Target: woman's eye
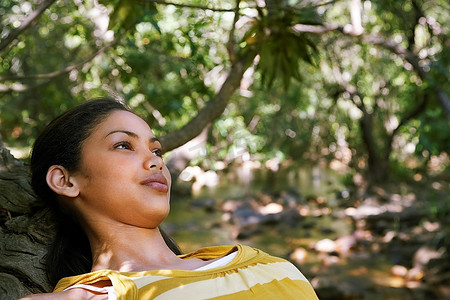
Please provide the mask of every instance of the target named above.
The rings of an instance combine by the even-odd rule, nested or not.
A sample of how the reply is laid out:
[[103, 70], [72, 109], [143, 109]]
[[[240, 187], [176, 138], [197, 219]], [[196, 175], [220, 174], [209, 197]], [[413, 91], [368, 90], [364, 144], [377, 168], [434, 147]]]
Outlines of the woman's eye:
[[163, 156], [162, 150], [160, 149], [157, 149], [153, 150], [153, 152], [156, 156], [161, 157]]
[[133, 149], [132, 145], [128, 142], [121, 142], [117, 144], [113, 147], [116, 149], [122, 149], [129, 150], [133, 150]]

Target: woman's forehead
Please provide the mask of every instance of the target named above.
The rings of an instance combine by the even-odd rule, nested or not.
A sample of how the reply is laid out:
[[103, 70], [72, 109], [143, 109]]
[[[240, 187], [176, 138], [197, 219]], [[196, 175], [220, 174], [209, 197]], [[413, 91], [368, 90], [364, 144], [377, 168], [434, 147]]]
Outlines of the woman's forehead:
[[133, 113], [126, 111], [119, 110], [121, 111], [114, 111], [97, 126], [94, 130], [100, 134], [108, 134], [113, 131], [127, 131], [136, 133], [138, 135], [154, 136], [153, 132], [147, 123], [141, 118]]

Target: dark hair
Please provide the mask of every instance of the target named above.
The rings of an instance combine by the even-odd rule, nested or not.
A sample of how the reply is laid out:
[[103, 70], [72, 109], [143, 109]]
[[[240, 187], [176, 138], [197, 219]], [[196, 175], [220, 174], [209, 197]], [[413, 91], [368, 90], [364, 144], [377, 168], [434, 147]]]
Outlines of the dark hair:
[[[86, 102], [69, 110], [50, 122], [36, 140], [34, 144], [31, 159], [31, 185], [37, 196], [44, 201], [51, 211], [56, 225], [56, 236], [46, 257], [46, 269], [49, 281], [54, 285], [63, 277], [78, 275], [89, 272], [92, 267], [92, 259], [91, 250], [88, 239], [80, 225], [71, 213], [60, 205], [57, 194], [50, 189], [46, 181], [46, 175], [49, 168], [53, 165], [61, 165], [69, 171], [75, 171], [79, 169], [81, 160], [81, 150], [83, 142], [89, 137], [95, 127], [105, 119], [108, 115], [117, 110], [130, 111], [126, 106], [119, 102], [108, 98], [102, 98]], [[182, 254], [175, 242], [165, 233], [161, 230], [165, 242], [175, 254]]]

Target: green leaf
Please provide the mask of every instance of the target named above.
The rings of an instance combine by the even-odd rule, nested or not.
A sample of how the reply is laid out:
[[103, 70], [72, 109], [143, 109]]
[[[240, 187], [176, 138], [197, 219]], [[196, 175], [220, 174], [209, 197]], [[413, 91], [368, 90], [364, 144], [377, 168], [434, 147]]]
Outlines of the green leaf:
[[301, 73], [299, 69], [301, 59], [312, 66], [316, 66], [315, 62], [314, 53], [318, 53], [317, 47], [312, 41], [308, 39], [306, 34], [298, 34], [292, 30], [292, 26], [299, 23], [304, 24], [319, 24], [320, 18], [315, 10], [307, 9], [295, 9], [275, 10], [267, 15], [261, 10], [258, 19], [251, 21], [255, 23], [244, 35], [243, 39], [246, 43], [245, 48], [251, 47], [259, 52], [260, 60], [258, 67], [261, 74], [262, 84], [269, 88], [271, 88], [275, 80], [280, 79], [286, 89], [290, 86], [291, 78], [301, 81]]
[[110, 17], [109, 29], [113, 30], [117, 28], [129, 28], [134, 24], [144, 19], [149, 22], [160, 32], [162, 32], [153, 17], [157, 11], [155, 3], [143, 3], [139, 1], [133, 0], [120, 0], [115, 6], [113, 11]]

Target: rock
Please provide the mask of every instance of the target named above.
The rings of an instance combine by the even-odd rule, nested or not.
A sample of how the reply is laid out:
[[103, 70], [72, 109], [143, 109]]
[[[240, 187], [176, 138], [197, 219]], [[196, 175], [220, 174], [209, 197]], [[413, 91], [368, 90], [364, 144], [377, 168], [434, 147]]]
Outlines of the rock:
[[262, 215], [275, 214], [279, 213], [283, 211], [283, 206], [279, 204], [275, 203], [270, 203], [262, 207], [258, 210]]
[[422, 269], [418, 267], [413, 267], [415, 268], [409, 269], [407, 274], [406, 277], [408, 280], [417, 281], [421, 280], [423, 278], [424, 274], [423, 270]]
[[291, 259], [297, 263], [297, 264], [302, 265], [305, 261], [308, 254], [308, 252], [306, 249], [302, 248], [296, 248], [290, 255], [290, 259]]
[[232, 212], [236, 211], [239, 206], [240, 206], [240, 202], [239, 202], [235, 200], [226, 200], [222, 205], [222, 210], [225, 212]]
[[423, 268], [424, 274], [423, 280], [427, 282], [432, 285], [436, 286], [445, 285], [450, 286], [450, 260], [448, 255], [440, 258], [431, 259]]
[[446, 251], [442, 248], [437, 250], [431, 248], [427, 246], [423, 246], [418, 249], [414, 255], [413, 262], [414, 260], [414, 266], [422, 268], [423, 267], [430, 262], [430, 260], [434, 259], [441, 258], [445, 252]]
[[314, 245], [314, 249], [319, 252], [331, 253], [332, 252], [336, 251], [337, 247], [335, 242], [329, 239], [324, 239], [319, 241]]
[[300, 214], [298, 209], [294, 208], [289, 208], [284, 210], [279, 214], [283, 225], [284, 224], [285, 224], [289, 226], [294, 227], [298, 225], [303, 219], [303, 218]]
[[195, 207], [198, 207], [203, 209], [207, 212], [214, 212], [216, 209], [217, 205], [214, 199], [210, 198], [200, 198], [194, 200], [191, 205]]
[[325, 235], [329, 235], [334, 233], [335, 231], [333, 229], [326, 227], [322, 227], [322, 226], [317, 229], [321, 232], [319, 233], [321, 233]]
[[301, 204], [305, 204], [301, 199], [301, 195], [299, 191], [297, 189], [293, 188], [290, 189], [286, 191], [282, 191], [280, 197], [281, 195], [282, 204], [287, 207], [292, 207], [290, 208], [296, 207], [296, 206]]
[[346, 257], [349, 255], [351, 249], [355, 246], [357, 242], [356, 238], [352, 235], [346, 235], [348, 236], [343, 236], [337, 239], [335, 243], [336, 243], [336, 250], [341, 256]]
[[261, 228], [262, 222], [264, 219], [263, 215], [249, 208], [238, 208], [234, 213], [232, 219], [236, 225], [236, 227], [231, 236], [234, 239], [242, 239], [247, 238], [259, 232]]
[[408, 269], [406, 267], [399, 265], [395, 265], [391, 267], [391, 273], [393, 276], [405, 278], [408, 273]]
[[318, 259], [323, 266], [330, 266], [335, 265], [339, 263], [339, 257], [335, 254], [338, 254], [334, 252], [330, 253], [321, 252], [323, 253], [319, 253], [318, 258]]
[[318, 298], [323, 300], [330, 299], [336, 300], [361, 299], [365, 299], [364, 296], [367, 290], [374, 288], [372, 281], [368, 278], [360, 276], [355, 276], [341, 275], [338, 279], [333, 277], [323, 276], [319, 276], [312, 279], [311, 282], [317, 294]]
[[342, 300], [346, 299], [344, 296], [343, 292], [342, 292], [335, 286], [324, 286], [326, 287], [321, 287], [315, 288], [316, 293], [319, 299], [325, 299]]

